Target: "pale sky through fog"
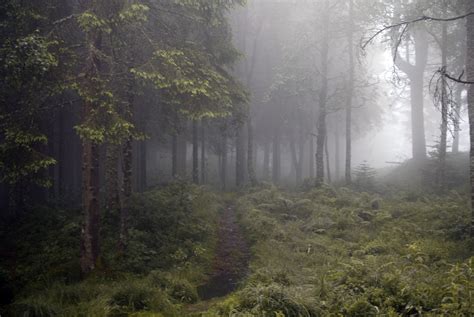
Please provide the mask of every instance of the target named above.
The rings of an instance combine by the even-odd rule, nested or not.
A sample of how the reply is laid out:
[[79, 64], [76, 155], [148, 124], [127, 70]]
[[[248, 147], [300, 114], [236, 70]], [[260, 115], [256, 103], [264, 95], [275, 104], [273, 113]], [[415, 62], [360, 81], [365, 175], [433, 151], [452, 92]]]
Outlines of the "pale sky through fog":
[[[411, 156], [410, 104], [409, 99], [400, 99], [393, 97], [395, 90], [390, 80], [393, 76], [393, 62], [391, 54], [387, 47], [379, 43], [371, 44], [367, 49], [367, 62], [369, 66], [371, 74], [378, 77], [380, 82], [378, 88], [380, 96], [378, 100], [378, 105], [383, 111], [382, 121], [380, 125], [368, 133], [362, 138], [354, 139], [353, 154], [354, 166], [356, 166], [365, 160], [373, 167], [380, 168], [388, 165], [387, 162], [401, 162], [412, 157]], [[468, 128], [465, 111], [462, 112], [460, 147], [460, 151], [467, 151], [469, 147], [469, 139]], [[429, 129], [430, 125], [426, 122], [431, 119], [425, 115], [427, 151], [432, 150], [428, 147], [435, 144], [436, 139], [439, 138], [439, 129]], [[425, 91], [425, 101], [424, 105], [425, 113], [430, 112], [432, 117], [436, 117], [440, 116], [439, 111], [434, 109], [434, 106], [427, 89]], [[450, 145], [452, 140], [450, 132], [448, 135], [448, 145]], [[434, 122], [431, 126], [438, 127], [440, 123]], [[384, 97], [383, 91], [390, 97]]]

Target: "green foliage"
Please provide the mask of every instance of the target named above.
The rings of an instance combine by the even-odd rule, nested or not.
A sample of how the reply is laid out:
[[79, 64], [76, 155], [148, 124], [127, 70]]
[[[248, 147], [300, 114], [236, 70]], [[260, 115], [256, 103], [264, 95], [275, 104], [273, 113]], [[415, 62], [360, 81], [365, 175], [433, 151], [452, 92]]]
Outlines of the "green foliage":
[[171, 104], [180, 106], [179, 110], [186, 115], [196, 118], [206, 117], [211, 118], [226, 116], [230, 114], [235, 101], [242, 102], [246, 100], [245, 94], [239, 89], [243, 89], [236, 83], [225, 73], [212, 65], [208, 55], [201, 52], [195, 47], [189, 47], [181, 49], [176, 49], [158, 50], [154, 52], [153, 64], [159, 65], [159, 68], [153, 66], [152, 71], [142, 70], [132, 70], [136, 76], [146, 81], [151, 81], [160, 92], [165, 96], [167, 101]]
[[39, 127], [40, 119], [46, 109], [43, 104], [58, 88], [58, 84], [51, 80], [50, 76], [58, 65], [58, 58], [53, 52], [52, 47], [58, 43], [41, 36], [36, 32], [23, 37], [5, 39], [0, 46], [0, 62], [2, 66], [0, 70], [0, 133], [3, 136], [0, 143], [0, 171], [1, 177], [0, 182], [5, 182], [11, 184], [17, 184], [21, 182], [34, 182], [42, 186], [48, 186], [50, 182], [41, 174], [50, 166], [57, 162], [45, 154], [44, 148], [47, 143], [47, 138], [41, 131]]
[[169, 295], [172, 298], [179, 302], [189, 303], [193, 303], [198, 300], [198, 296], [197, 292], [196, 287], [192, 285], [189, 281], [176, 277], [171, 274], [158, 271], [153, 271], [149, 274], [148, 278], [153, 286], [159, 287], [165, 290]]
[[376, 183], [375, 181], [376, 173], [375, 169], [371, 168], [369, 164], [365, 161], [354, 169], [354, 184], [357, 189], [363, 191], [374, 191], [376, 188]]
[[15, 315], [47, 316], [51, 315], [72, 316], [116, 316], [145, 311], [157, 313], [162, 312], [164, 316], [180, 316], [180, 305], [197, 302], [198, 298], [196, 287], [203, 280], [212, 263], [218, 212], [220, 201], [216, 195], [201, 187], [180, 182], [132, 197], [130, 209], [133, 214], [130, 224], [128, 249], [125, 254], [117, 256], [118, 216], [103, 221], [102, 242], [103, 256], [100, 271], [79, 284], [80, 276], [79, 260], [80, 216], [78, 211], [59, 210], [48, 207], [36, 208], [26, 215], [16, 227], [1, 226], [0, 238], [8, 244], [15, 244], [16, 250], [14, 271], [10, 269], [10, 258], [0, 259], [2, 278], [10, 286], [17, 296], [9, 311]]
[[[383, 197], [383, 204], [380, 197], [371, 194], [354, 192], [344, 188], [338, 189], [325, 187], [301, 193], [287, 193], [271, 188], [260, 189], [247, 194], [239, 199], [237, 205], [242, 223], [253, 243], [253, 259], [251, 265], [251, 273], [240, 290], [226, 300], [215, 305], [210, 311], [219, 316], [322, 316], [331, 315], [354, 316], [402, 316], [415, 315], [438, 316], [472, 316], [472, 254], [474, 247], [472, 240], [453, 236], [446, 238], [451, 228], [467, 225], [467, 213], [464, 207], [466, 202], [461, 196], [452, 193], [443, 197], [431, 196], [409, 201], [399, 197]], [[298, 206], [299, 201], [304, 202], [305, 213], [299, 214], [294, 206]], [[372, 208], [375, 200], [379, 201], [377, 208]]]

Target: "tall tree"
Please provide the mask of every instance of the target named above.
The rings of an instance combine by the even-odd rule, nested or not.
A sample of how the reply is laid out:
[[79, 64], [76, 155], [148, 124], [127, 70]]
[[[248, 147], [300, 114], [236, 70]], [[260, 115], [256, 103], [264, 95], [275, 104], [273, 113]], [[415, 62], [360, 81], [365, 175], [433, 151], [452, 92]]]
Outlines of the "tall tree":
[[321, 185], [324, 181], [324, 148], [327, 133], [326, 120], [327, 111], [326, 107], [328, 95], [328, 73], [329, 51], [329, 25], [330, 21], [329, 16], [329, 0], [324, 0], [323, 7], [323, 12], [327, 12], [322, 16], [322, 22], [320, 56], [320, 81], [321, 85], [320, 87], [318, 104], [319, 108], [317, 129], [316, 148], [316, 185]]
[[[349, 12], [347, 33], [348, 43], [349, 64], [349, 68], [346, 92], [347, 96], [346, 106], [345, 113], [346, 111], [345, 126], [346, 136], [345, 177], [346, 185], [351, 183], [352, 170], [351, 172], [352, 146], [352, 104], [354, 85], [354, 45], [353, 41], [354, 19], [354, 5], [353, 0], [349, 0]], [[336, 149], [337, 153], [340, 149]], [[336, 167], [337, 170], [340, 167]], [[335, 137], [338, 138], [338, 135]], [[337, 138], [337, 142], [339, 141]]]
[[[470, 173], [471, 195], [471, 237], [474, 237], [474, 84], [471, 83], [468, 88], [468, 111], [470, 132]], [[466, 26], [467, 39], [466, 44], [467, 48], [466, 65], [467, 82], [474, 83], [474, 15], [472, 14], [467, 17]], [[470, 1], [466, 1], [467, 12], [474, 12], [474, 2]]]
[[[414, 26], [408, 34], [407, 39], [406, 56], [404, 59], [399, 53], [399, 43], [394, 40], [395, 65], [409, 78], [410, 93], [411, 111], [412, 152], [412, 156], [414, 160], [419, 161], [426, 158], [426, 143], [425, 134], [424, 111], [424, 76], [428, 58], [429, 43], [427, 37], [427, 33], [423, 26]], [[411, 40], [414, 42], [414, 50], [415, 54], [414, 63], [411, 62], [410, 45]]]

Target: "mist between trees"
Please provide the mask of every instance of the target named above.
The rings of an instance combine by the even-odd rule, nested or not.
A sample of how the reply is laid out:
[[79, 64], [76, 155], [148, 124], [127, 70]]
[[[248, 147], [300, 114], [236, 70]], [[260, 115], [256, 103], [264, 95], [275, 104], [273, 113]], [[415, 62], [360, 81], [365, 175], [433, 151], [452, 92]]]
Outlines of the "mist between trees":
[[[223, 1], [201, 0], [130, 1], [126, 0], [66, 0], [26, 1], [6, 0], [0, 4], [0, 206], [6, 223], [18, 221], [36, 205], [82, 210], [80, 253], [81, 275], [86, 276], [101, 266], [101, 229], [104, 219], [116, 219], [117, 254], [126, 254], [133, 217], [130, 207], [134, 194], [180, 182], [206, 186], [215, 191], [234, 192], [271, 184], [289, 190], [311, 190], [331, 186], [382, 194], [403, 189], [442, 195], [452, 190], [468, 195], [474, 207], [474, 3], [461, 0], [301, 0]], [[474, 213], [471, 228], [474, 234]]]

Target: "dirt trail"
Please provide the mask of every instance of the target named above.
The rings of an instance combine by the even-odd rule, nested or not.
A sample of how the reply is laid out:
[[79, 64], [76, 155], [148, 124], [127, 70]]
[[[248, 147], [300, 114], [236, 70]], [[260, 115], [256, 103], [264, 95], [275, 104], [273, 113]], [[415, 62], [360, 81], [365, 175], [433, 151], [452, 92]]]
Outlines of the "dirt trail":
[[218, 234], [218, 244], [212, 270], [207, 283], [198, 288], [199, 297], [203, 300], [209, 300], [213, 298], [225, 296], [236, 289], [238, 283], [247, 273], [250, 254], [249, 249], [239, 225], [233, 207], [229, 205], [220, 216]]

